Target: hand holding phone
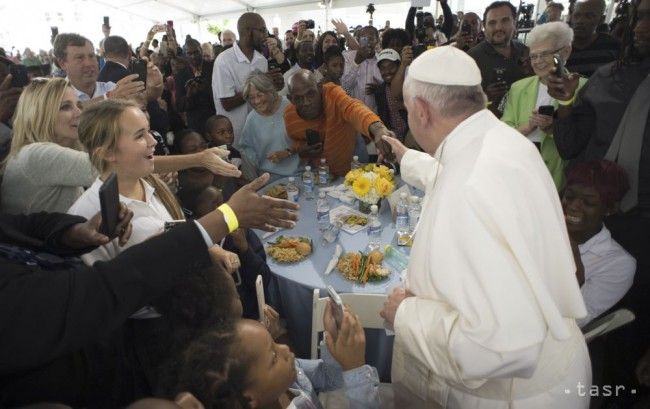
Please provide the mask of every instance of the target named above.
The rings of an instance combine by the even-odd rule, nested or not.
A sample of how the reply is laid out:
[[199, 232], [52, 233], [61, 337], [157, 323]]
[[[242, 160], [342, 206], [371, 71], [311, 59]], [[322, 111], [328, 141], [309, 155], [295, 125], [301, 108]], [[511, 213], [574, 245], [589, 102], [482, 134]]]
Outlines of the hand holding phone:
[[559, 54], [555, 54], [553, 58], [554, 60], [554, 67], [555, 65], [554, 71], [554, 75], [558, 77], [562, 77], [565, 76], [566, 72], [563, 61], [560, 57]]
[[340, 329], [343, 319], [343, 304], [341, 298], [331, 285], [327, 286], [328, 295], [331, 301], [332, 315], [336, 323], [337, 329]]
[[549, 116], [553, 116], [555, 109], [552, 105], [543, 105], [538, 108], [538, 114], [543, 115]]
[[146, 88], [147, 74], [147, 62], [140, 59], [130, 60], [128, 71], [129, 69], [129, 74], [138, 74], [137, 80], [144, 82]]
[[101, 221], [100, 232], [108, 237], [114, 237], [116, 227], [118, 223], [120, 207], [119, 198], [119, 193], [117, 177], [115, 173], [111, 173], [109, 176], [99, 189], [99, 196], [101, 212]]
[[256, 294], [257, 298], [259, 318], [260, 322], [264, 322], [265, 315], [264, 314], [265, 298], [263, 284], [263, 277], [260, 275], [258, 275], [255, 282]]

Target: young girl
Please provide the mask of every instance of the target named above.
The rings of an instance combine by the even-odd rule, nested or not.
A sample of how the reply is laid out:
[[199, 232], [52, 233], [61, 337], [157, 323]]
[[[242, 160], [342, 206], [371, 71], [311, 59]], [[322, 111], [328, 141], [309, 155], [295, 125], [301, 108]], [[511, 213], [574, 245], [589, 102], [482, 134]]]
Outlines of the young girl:
[[[91, 161], [100, 175], [67, 212], [89, 218], [100, 210], [99, 197], [99, 189], [107, 177], [113, 172], [117, 174], [120, 198], [134, 213], [132, 221], [132, 234], [125, 246], [120, 247], [116, 240], [82, 256], [82, 260], [89, 265], [96, 261], [112, 259], [125, 249], [164, 231], [165, 222], [184, 219], [181, 209], [175, 198], [164, 183], [154, 173], [153, 154], [156, 142], [150, 133], [147, 118], [135, 103], [127, 101], [108, 100], [93, 105], [85, 109], [79, 121], [79, 138], [90, 156]], [[232, 258], [237, 255], [223, 253], [223, 257]]]
[[316, 393], [344, 387], [352, 409], [380, 407], [378, 395], [378, 377], [375, 369], [365, 364], [365, 335], [357, 317], [346, 311], [338, 335], [328, 303], [324, 318], [327, 331], [326, 335], [327, 349], [323, 348], [323, 360], [297, 360], [287, 346], [274, 343], [270, 334], [261, 324], [250, 320], [235, 321], [229, 326], [223, 325], [220, 330], [209, 332], [192, 344], [185, 354], [185, 363], [181, 373], [179, 389], [194, 394], [206, 407], [213, 408], [259, 409], [274, 408], [322, 408]]

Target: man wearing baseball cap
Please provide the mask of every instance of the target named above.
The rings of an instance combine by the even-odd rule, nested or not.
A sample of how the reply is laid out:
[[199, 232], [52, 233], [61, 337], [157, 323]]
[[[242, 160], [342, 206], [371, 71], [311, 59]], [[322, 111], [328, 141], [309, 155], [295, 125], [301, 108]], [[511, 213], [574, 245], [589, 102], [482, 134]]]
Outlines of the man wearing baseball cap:
[[498, 120], [486, 107], [487, 99], [481, 87], [481, 73], [474, 60], [464, 52], [451, 45], [426, 51], [411, 64], [403, 91], [411, 131], [424, 152], [408, 150], [396, 139], [384, 136], [400, 164], [402, 180], [425, 192], [420, 219], [416, 229], [404, 288], [393, 290], [380, 314], [396, 331], [391, 372], [397, 407], [465, 409], [532, 408], [583, 409], [589, 408], [589, 395], [584, 393], [591, 385], [590, 361], [584, 338], [575, 321], [587, 314], [575, 275], [576, 269], [562, 209], [552, 178], [534, 145], [519, 133]]
[[399, 140], [403, 142], [408, 131], [407, 113], [403, 103], [398, 99], [392, 97], [390, 85], [400, 67], [400, 55], [394, 49], [386, 48], [377, 54], [377, 63], [383, 82], [377, 86], [374, 91], [374, 95], [377, 106], [377, 113], [386, 127], [394, 132]]

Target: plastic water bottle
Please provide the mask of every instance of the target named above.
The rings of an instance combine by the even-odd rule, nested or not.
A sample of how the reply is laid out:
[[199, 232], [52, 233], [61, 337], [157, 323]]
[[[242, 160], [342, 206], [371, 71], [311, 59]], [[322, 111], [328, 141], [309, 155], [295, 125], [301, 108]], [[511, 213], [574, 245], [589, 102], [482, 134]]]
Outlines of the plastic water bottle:
[[299, 190], [296, 184], [295, 183], [295, 178], [293, 177], [289, 177], [288, 182], [286, 186], [287, 196], [288, 200], [296, 202], [298, 202], [299, 196]]
[[406, 192], [401, 192], [398, 202], [396, 206], [396, 225], [397, 241], [398, 245], [403, 246], [407, 244], [409, 240], [409, 235], [410, 231], [409, 226], [409, 205]]
[[411, 234], [415, 234], [414, 233], [421, 214], [421, 198], [417, 196], [411, 196], [410, 201], [410, 205], [408, 211], [409, 229]]
[[408, 267], [409, 256], [405, 254], [401, 251], [394, 247], [390, 245], [386, 245], [384, 248], [384, 260], [389, 266], [393, 267], [396, 271], [400, 272], [404, 270]]
[[328, 166], [325, 158], [321, 158], [320, 163], [320, 165], [318, 171], [318, 184], [323, 187], [328, 185], [329, 181], [329, 166]]
[[353, 159], [351, 163], [351, 170], [353, 170], [357, 169], [361, 167], [361, 162], [360, 164], [359, 159], [357, 155], [353, 156]]
[[313, 175], [311, 171], [311, 166], [305, 166], [305, 171], [302, 177], [303, 184], [303, 188], [306, 200], [312, 200], [314, 197], [314, 184]]
[[317, 219], [320, 232], [324, 231], [328, 229], [330, 224], [330, 206], [324, 191], [319, 191], [319, 197], [317, 203]]
[[370, 251], [377, 250], [381, 250], [381, 241], [382, 225], [378, 215], [378, 209], [377, 205], [372, 205], [369, 220], [368, 234], [369, 238], [368, 249]]

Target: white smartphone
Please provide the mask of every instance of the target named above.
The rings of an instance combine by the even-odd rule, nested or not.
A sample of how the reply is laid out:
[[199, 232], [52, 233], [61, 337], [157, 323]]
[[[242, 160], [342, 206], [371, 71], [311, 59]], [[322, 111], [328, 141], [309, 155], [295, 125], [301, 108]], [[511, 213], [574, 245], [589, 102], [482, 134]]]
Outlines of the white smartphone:
[[338, 329], [340, 329], [342, 324], [343, 316], [343, 304], [341, 298], [331, 285], [328, 285], [327, 288], [329, 298], [331, 299], [333, 304], [333, 308], [332, 312]]
[[255, 282], [257, 299], [258, 305], [259, 318], [260, 322], [264, 322], [264, 313], [265, 299], [263, 283], [263, 279], [261, 275], [258, 275]]

